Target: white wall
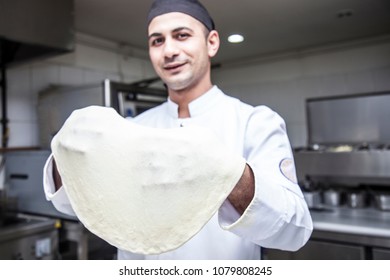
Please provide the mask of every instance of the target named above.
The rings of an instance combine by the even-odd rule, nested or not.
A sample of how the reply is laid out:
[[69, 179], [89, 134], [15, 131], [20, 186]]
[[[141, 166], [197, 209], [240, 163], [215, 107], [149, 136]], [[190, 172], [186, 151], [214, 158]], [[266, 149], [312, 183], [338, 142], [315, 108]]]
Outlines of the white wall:
[[[48, 59], [31, 62], [8, 68], [7, 73], [8, 110], [9, 128], [9, 147], [30, 147], [39, 146], [39, 139], [37, 109], [38, 92], [52, 84], [65, 85], [82, 85], [102, 82], [106, 77], [115, 81], [131, 82], [153, 77], [157, 76], [147, 58], [147, 54], [143, 53], [138, 50], [124, 49], [114, 43], [83, 35], [78, 34], [75, 51], [65, 55], [58, 56]], [[136, 52], [137, 57], [131, 55]]]
[[254, 61], [247, 63], [234, 64], [223, 66], [213, 71], [213, 82], [218, 85], [228, 94], [237, 97], [243, 101], [253, 105], [267, 105], [276, 111], [285, 119], [291, 143], [293, 147], [305, 146], [307, 142], [305, 107], [305, 99], [311, 97], [341, 95], [382, 91], [390, 91], [390, 38], [382, 38], [366, 42], [361, 42], [345, 46], [334, 46], [328, 49], [314, 50]]

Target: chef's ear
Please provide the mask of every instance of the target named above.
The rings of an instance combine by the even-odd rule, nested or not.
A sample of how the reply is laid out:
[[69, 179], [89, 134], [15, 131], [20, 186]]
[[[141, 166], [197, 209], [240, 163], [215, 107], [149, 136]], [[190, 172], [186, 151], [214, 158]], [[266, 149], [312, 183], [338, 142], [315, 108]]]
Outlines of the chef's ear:
[[207, 39], [208, 53], [210, 58], [215, 56], [217, 54], [220, 44], [220, 40], [218, 32], [215, 30], [211, 30], [208, 35]]

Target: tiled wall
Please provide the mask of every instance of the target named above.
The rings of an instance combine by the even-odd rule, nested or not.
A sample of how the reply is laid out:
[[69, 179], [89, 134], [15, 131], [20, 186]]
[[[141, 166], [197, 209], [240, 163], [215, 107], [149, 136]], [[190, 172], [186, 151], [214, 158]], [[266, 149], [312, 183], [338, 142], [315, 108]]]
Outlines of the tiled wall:
[[136, 81], [156, 76], [148, 59], [131, 57], [124, 55], [117, 51], [97, 46], [93, 46], [82, 42], [76, 44], [75, 52], [43, 60], [26, 63], [22, 65], [14, 66], [10, 67], [7, 71], [8, 114], [10, 133], [8, 147], [30, 147], [39, 146], [39, 141], [37, 109], [38, 95], [39, 91], [43, 90], [51, 84], [64, 85], [82, 85], [96, 83], [101, 83], [106, 77], [115, 81], [122, 81], [127, 82]]
[[390, 40], [387, 39], [368, 43], [330, 49], [319, 52], [310, 52], [288, 56], [283, 58], [276, 58], [248, 64], [222, 66], [213, 72], [213, 81], [217, 84], [228, 94], [235, 96], [248, 103], [254, 105], [264, 104], [275, 110], [285, 119], [291, 143], [293, 147], [305, 146], [307, 142], [305, 107], [305, 98], [340, 95], [381, 91], [390, 91]]

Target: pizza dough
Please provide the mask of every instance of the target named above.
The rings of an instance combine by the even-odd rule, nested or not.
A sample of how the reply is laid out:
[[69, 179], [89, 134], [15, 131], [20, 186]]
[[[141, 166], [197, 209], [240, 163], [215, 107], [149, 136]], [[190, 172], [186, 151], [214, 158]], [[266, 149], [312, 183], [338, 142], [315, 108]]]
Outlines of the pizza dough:
[[141, 126], [123, 118], [110, 108], [91, 106], [72, 113], [52, 142], [52, 150], [67, 193], [73, 208], [81, 222], [93, 233], [120, 249], [143, 254], [159, 254], [179, 247], [197, 233], [216, 212], [241, 177], [245, 167], [245, 160], [240, 156], [229, 153], [210, 131], [204, 128], [186, 127], [170, 129], [158, 129]]

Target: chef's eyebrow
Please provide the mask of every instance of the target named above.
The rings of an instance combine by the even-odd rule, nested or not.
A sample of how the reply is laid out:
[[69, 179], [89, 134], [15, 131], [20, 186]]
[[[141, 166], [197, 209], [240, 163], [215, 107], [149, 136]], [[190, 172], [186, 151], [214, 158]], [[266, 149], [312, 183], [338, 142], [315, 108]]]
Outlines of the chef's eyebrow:
[[[192, 31], [194, 30], [188, 27], [179, 27], [174, 29], [170, 32], [172, 33], [176, 33], [181, 31], [186, 30], [190, 32], [194, 32]], [[151, 34], [148, 37], [149, 39], [154, 37], [158, 37], [162, 36], [162, 33], [156, 32]]]

